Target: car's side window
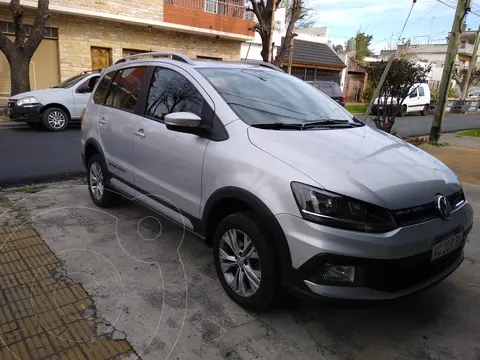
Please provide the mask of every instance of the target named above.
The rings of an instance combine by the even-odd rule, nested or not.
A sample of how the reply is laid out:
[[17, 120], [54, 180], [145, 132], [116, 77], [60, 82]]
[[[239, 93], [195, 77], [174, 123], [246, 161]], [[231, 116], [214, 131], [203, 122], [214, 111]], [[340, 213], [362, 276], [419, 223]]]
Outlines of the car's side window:
[[113, 98], [112, 106], [117, 108], [131, 112], [134, 112], [138, 97], [141, 85], [147, 67], [133, 67], [124, 69], [119, 78]]
[[425, 96], [425, 92], [423, 87], [419, 87], [418, 92], [419, 90], [419, 96]]
[[85, 81], [79, 86], [77, 88], [76, 92], [79, 93], [91, 93], [99, 77], [100, 76], [93, 76]]
[[201, 94], [187, 78], [175, 71], [165, 68], [155, 68], [149, 89], [145, 113], [147, 117], [162, 121], [167, 114], [178, 112], [191, 112], [201, 117], [205, 100]]
[[108, 90], [114, 74], [114, 72], [112, 72], [105, 74], [105, 75], [100, 82], [97, 88], [93, 98], [95, 104], [103, 104], [105, 100], [106, 96]]
[[411, 92], [409, 96], [410, 98], [414, 98], [417, 97], [417, 89], [415, 89], [415, 90]]
[[117, 71], [114, 77], [111, 85], [108, 91], [105, 103], [107, 105], [113, 106], [113, 100], [117, 86], [122, 74], [122, 70], [118, 70], [120, 71]]

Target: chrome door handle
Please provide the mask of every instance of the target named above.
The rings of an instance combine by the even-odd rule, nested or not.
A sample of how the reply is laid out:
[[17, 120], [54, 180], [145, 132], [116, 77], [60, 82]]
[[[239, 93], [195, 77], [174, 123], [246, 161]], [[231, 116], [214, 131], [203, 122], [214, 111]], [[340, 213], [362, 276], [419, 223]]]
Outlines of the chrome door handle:
[[140, 138], [143, 138], [147, 135], [145, 134], [143, 129], [139, 129], [141, 130], [135, 131], [135, 135]]
[[105, 117], [101, 117], [99, 120], [99, 123], [103, 125], [103, 124], [107, 124], [106, 123]]

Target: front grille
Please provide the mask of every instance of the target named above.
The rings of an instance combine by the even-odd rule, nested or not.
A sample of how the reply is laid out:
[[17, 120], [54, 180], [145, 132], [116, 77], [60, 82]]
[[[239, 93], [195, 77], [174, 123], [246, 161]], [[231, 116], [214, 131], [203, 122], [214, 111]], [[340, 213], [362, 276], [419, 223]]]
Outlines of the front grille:
[[[436, 218], [440, 216], [435, 206], [435, 202], [431, 202], [429, 203], [409, 208], [394, 210], [393, 213], [394, 218], [399, 226], [407, 226], [416, 224], [431, 220]], [[463, 190], [459, 190], [459, 191], [447, 197], [452, 209], [453, 210], [463, 202], [465, 201]]]
[[438, 275], [457, 261], [462, 254], [463, 246], [444, 257], [432, 262], [429, 261], [429, 257], [422, 262], [411, 266], [405, 266], [385, 267], [380, 268], [374, 267], [366, 268], [364, 275], [364, 286], [381, 291], [390, 292], [400, 291], [426, 281]]

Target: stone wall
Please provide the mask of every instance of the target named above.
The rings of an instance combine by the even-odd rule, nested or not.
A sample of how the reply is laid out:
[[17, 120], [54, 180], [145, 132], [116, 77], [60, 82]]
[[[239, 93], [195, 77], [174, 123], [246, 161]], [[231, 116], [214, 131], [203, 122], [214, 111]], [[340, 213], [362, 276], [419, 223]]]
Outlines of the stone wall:
[[190, 34], [153, 29], [149, 31], [147, 27], [128, 25], [123, 24], [62, 15], [52, 17], [51, 24], [58, 24], [59, 30], [59, 54], [61, 79], [77, 74], [77, 73], [91, 68], [91, 55], [90, 50], [91, 46], [110, 48], [113, 62], [123, 57], [123, 49], [151, 51], [169, 51], [183, 53], [190, 57], [203, 56], [217, 57], [226, 60], [240, 60], [241, 42], [232, 40], [218, 39], [214, 37], [194, 35]]
[[116, 14], [151, 20], [163, 21], [163, 0], [147, 0], [149, 1], [141, 0], [50, 0], [50, 5], [55, 6], [61, 6], [83, 10], [96, 11], [104, 13]]
[[[212, 36], [205, 36], [154, 29], [149, 30], [147, 26], [138, 26], [106, 21], [101, 21], [83, 17], [58, 14], [53, 13], [47, 26], [58, 27], [58, 42], [59, 72], [62, 81], [82, 71], [91, 69], [91, 46], [111, 49], [113, 63], [123, 57], [123, 49], [150, 51], [169, 51], [183, 53], [193, 58], [197, 56], [205, 56], [221, 58], [225, 60], [240, 60], [241, 41], [218, 39]], [[11, 16], [7, 8], [0, 8], [0, 21], [12, 21]], [[24, 24], [33, 24], [34, 15], [33, 11], [26, 11]]]

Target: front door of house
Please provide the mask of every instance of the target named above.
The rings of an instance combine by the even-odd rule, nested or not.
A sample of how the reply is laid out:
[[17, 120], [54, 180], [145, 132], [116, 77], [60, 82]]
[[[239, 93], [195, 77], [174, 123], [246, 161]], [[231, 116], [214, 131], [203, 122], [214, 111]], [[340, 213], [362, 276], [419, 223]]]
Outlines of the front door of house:
[[95, 47], [91, 47], [92, 70], [104, 69], [110, 66], [111, 64], [111, 49], [107, 48]]

